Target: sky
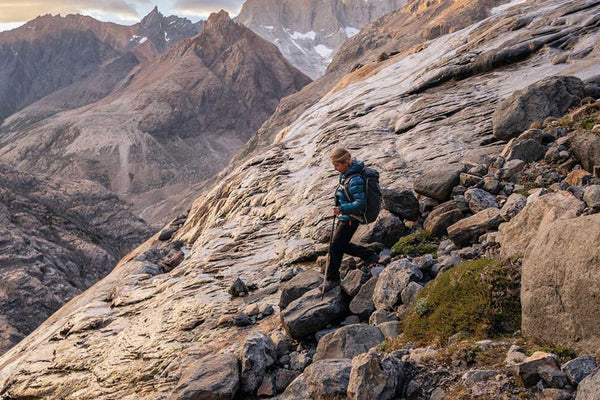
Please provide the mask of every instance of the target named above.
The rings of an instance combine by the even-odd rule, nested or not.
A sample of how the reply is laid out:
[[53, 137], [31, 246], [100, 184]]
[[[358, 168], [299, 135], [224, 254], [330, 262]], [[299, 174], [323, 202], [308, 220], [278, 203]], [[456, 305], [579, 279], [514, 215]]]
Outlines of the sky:
[[226, 9], [232, 16], [238, 13], [244, 0], [0, 0], [0, 31], [16, 28], [26, 22], [44, 14], [61, 15], [76, 13], [88, 15], [103, 21], [109, 21], [127, 25], [133, 25], [157, 6], [163, 15], [176, 15], [188, 18], [195, 22], [201, 19], [206, 19], [211, 12]]

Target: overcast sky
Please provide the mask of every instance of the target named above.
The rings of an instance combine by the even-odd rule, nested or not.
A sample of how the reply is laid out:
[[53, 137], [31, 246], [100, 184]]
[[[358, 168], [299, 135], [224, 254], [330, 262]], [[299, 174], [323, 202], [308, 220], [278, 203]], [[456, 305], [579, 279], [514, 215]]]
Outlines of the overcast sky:
[[114, 22], [127, 25], [135, 24], [155, 6], [165, 15], [173, 14], [186, 17], [194, 21], [205, 19], [211, 12], [225, 9], [235, 16], [244, 0], [49, 0], [0, 0], [0, 31], [14, 28], [40, 15], [47, 14], [59, 14], [63, 15], [74, 13], [90, 15], [100, 20]]

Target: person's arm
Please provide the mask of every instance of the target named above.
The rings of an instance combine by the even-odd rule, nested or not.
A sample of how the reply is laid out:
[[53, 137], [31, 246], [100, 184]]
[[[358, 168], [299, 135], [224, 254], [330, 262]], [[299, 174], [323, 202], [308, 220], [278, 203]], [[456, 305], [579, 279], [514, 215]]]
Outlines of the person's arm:
[[365, 182], [361, 176], [354, 176], [351, 180], [347, 187], [347, 189], [352, 198], [353, 201], [345, 204], [340, 205], [340, 210], [342, 214], [347, 215], [360, 215], [363, 211], [365, 207], [366, 203], [365, 188]]

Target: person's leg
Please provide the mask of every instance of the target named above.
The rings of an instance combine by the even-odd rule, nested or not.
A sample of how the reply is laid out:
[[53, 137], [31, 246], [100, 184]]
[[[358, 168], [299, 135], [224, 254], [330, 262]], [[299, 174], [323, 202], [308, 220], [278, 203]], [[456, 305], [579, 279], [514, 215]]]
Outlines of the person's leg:
[[379, 255], [374, 250], [358, 245], [351, 243], [349, 243], [347, 247], [346, 254], [350, 255], [354, 257], [358, 257], [362, 259], [366, 263], [373, 263], [378, 261]]
[[340, 281], [340, 272], [339, 270], [344, 253], [347, 252], [348, 245], [357, 228], [356, 224], [351, 225], [346, 222], [341, 221], [337, 221], [331, 245], [329, 259], [329, 266], [327, 270], [327, 281]]

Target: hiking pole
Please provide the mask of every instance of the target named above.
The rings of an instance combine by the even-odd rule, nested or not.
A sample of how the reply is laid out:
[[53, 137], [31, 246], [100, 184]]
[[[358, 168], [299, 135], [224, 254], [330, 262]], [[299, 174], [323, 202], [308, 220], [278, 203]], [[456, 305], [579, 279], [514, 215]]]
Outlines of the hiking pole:
[[328, 258], [326, 264], [324, 281], [322, 287], [321, 300], [322, 300], [324, 296], [326, 283], [331, 256], [331, 249], [333, 238], [336, 220], [337, 219], [335, 215], [333, 217], [333, 221], [331, 231], [330, 241], [329, 245]]

